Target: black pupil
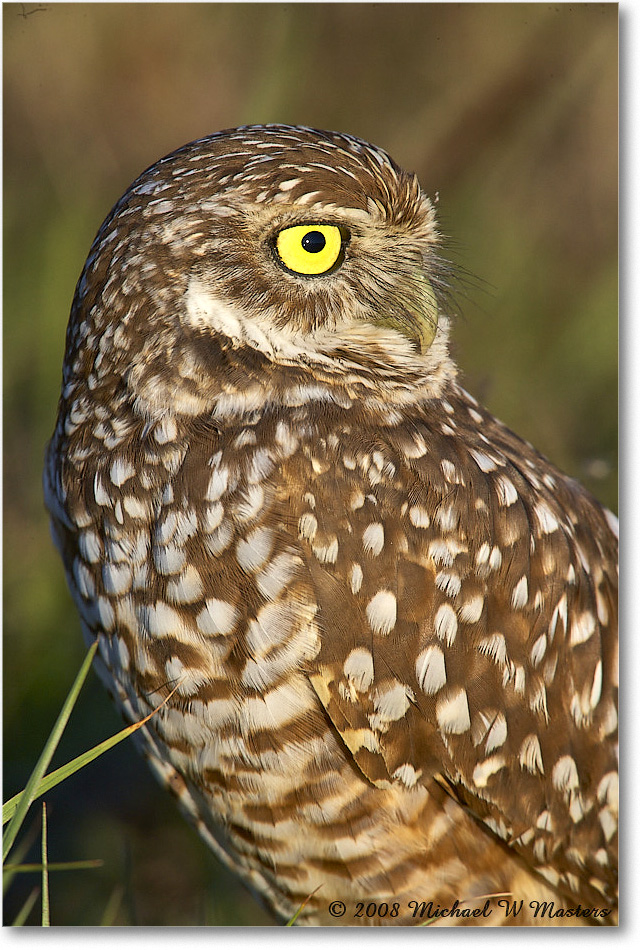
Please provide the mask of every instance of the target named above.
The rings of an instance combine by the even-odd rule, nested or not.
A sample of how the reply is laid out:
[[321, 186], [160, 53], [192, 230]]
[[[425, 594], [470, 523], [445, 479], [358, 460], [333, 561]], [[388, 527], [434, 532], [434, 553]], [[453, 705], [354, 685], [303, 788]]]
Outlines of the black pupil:
[[310, 253], [317, 253], [323, 250], [326, 244], [326, 240], [323, 234], [318, 231], [309, 231], [302, 239], [301, 243], [304, 250]]

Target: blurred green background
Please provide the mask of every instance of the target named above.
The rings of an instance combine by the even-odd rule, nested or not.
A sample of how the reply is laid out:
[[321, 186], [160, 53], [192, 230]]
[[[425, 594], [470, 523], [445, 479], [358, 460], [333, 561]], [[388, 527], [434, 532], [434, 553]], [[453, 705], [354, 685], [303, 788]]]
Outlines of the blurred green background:
[[[386, 148], [401, 165], [418, 172], [426, 192], [437, 197], [447, 256], [458, 265], [461, 315], [454, 325], [454, 350], [468, 388], [494, 412], [613, 508], [617, 506], [617, 69], [618, 16], [616, 4], [4, 4], [4, 798], [23, 787], [85, 652], [40, 498], [44, 446], [54, 424], [67, 317], [75, 285], [94, 234], [113, 203], [140, 171], [169, 150], [209, 132], [250, 122], [297, 123], [351, 132]], [[126, 743], [48, 795], [51, 861], [102, 857], [103, 869], [55, 874], [51, 881], [52, 924], [98, 924], [111, 900], [116, 924], [264, 924], [272, 921], [206, 850]], [[92, 674], [55, 760], [56, 766], [120, 728], [121, 722]], [[23, 874], [7, 894], [5, 922], [9, 922], [36, 881]]]

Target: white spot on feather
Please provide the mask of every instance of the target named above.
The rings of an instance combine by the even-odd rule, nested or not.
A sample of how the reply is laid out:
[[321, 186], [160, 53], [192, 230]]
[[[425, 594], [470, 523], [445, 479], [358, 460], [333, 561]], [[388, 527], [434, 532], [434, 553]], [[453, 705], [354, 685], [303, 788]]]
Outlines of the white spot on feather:
[[322, 563], [335, 563], [338, 557], [339, 545], [338, 539], [336, 535], [329, 535], [323, 542], [319, 541], [317, 536], [316, 543], [312, 543], [312, 549], [318, 560]]
[[524, 608], [528, 602], [528, 582], [526, 576], [522, 576], [513, 589], [511, 597], [511, 605], [515, 610]]
[[268, 449], [260, 448], [253, 455], [247, 470], [247, 479], [249, 484], [256, 484], [264, 480], [270, 473], [274, 466], [272, 453]]
[[608, 509], [604, 508], [603, 512], [608, 525], [616, 539], [619, 539], [619, 521], [617, 517]]
[[530, 658], [532, 666], [536, 667], [540, 664], [546, 652], [547, 640], [546, 634], [542, 634], [535, 642], [531, 650]]
[[129, 516], [134, 519], [146, 519], [148, 515], [148, 507], [146, 503], [138, 499], [132, 495], [125, 495], [122, 499], [122, 505]]
[[456, 597], [461, 589], [461, 581], [458, 575], [442, 571], [435, 576], [435, 584], [438, 588], [446, 593], [450, 597]]
[[83, 562], [79, 558], [75, 558], [73, 565], [74, 578], [78, 589], [81, 595], [86, 599], [92, 599], [95, 595], [95, 585], [93, 577], [91, 573]]
[[410, 703], [410, 699], [414, 698], [412, 692], [409, 687], [397, 680], [393, 685], [383, 691], [375, 690], [373, 696], [373, 704], [375, 712], [382, 720], [392, 721], [396, 721], [400, 719], [405, 715]]
[[220, 526], [210, 533], [205, 535], [204, 540], [204, 545], [210, 554], [217, 556], [225, 550], [231, 542], [233, 535], [233, 529], [229, 522], [223, 522]]
[[236, 547], [237, 562], [242, 569], [249, 573], [254, 573], [263, 567], [273, 547], [273, 531], [267, 527], [259, 527], [250, 533], [246, 539], [239, 540]]
[[118, 487], [122, 486], [126, 481], [132, 477], [135, 473], [133, 466], [124, 458], [116, 458], [110, 468], [110, 479], [114, 485]]
[[573, 647], [585, 642], [593, 635], [596, 629], [596, 621], [594, 616], [590, 611], [585, 611], [579, 617], [575, 618], [571, 621], [570, 636], [570, 642]]
[[275, 429], [275, 441], [281, 447], [282, 455], [286, 458], [290, 457], [296, 450], [299, 444], [298, 439], [287, 424], [283, 420], [279, 420]]
[[594, 675], [593, 682], [589, 699], [589, 705], [591, 709], [595, 709], [600, 699], [602, 691], [602, 662], [600, 659], [596, 665]]
[[565, 633], [567, 629], [567, 598], [565, 593], [560, 599], [553, 612], [549, 626], [549, 638], [552, 642], [557, 628], [558, 620], [562, 620], [563, 629]]
[[404, 453], [407, 459], [417, 459], [425, 456], [428, 450], [426, 443], [422, 436], [416, 433], [413, 437], [412, 443], [403, 447]]
[[316, 517], [310, 512], [306, 512], [299, 518], [298, 527], [299, 537], [302, 539], [307, 539], [311, 540], [315, 537], [318, 527], [318, 523]]
[[180, 544], [184, 544], [188, 539], [196, 534], [198, 530], [198, 521], [196, 513], [194, 509], [191, 508], [184, 511], [177, 512], [176, 520], [175, 543]]
[[96, 473], [94, 480], [94, 496], [97, 504], [106, 507], [111, 507], [112, 503], [112, 499], [105, 489], [101, 477], [99, 473]]
[[170, 511], [157, 526], [155, 535], [158, 543], [164, 544], [170, 541], [173, 537], [176, 531], [178, 520], [177, 513], [174, 511]]
[[343, 667], [344, 675], [353, 682], [355, 689], [360, 692], [365, 692], [370, 686], [374, 679], [374, 664], [372, 654], [366, 648], [356, 648], [351, 651], [346, 660]]
[[412, 765], [408, 763], [404, 763], [395, 770], [392, 775], [393, 780], [399, 781], [408, 788], [412, 788], [416, 785], [422, 774], [422, 770], [416, 771]]
[[207, 533], [213, 532], [221, 523], [224, 513], [223, 506], [219, 501], [204, 507], [202, 514], [202, 524], [203, 530]]
[[607, 842], [611, 840], [617, 830], [618, 824], [616, 819], [607, 806], [599, 812], [599, 820], [602, 827], [605, 838]]
[[246, 445], [255, 445], [257, 441], [256, 433], [253, 429], [247, 428], [242, 430], [238, 436], [234, 439], [233, 446], [238, 449]]
[[560, 523], [549, 506], [545, 502], [541, 501], [534, 506], [534, 513], [539, 525], [542, 534], [551, 534], [560, 528]]
[[440, 466], [447, 481], [452, 484], [464, 484], [464, 479], [453, 462], [448, 459], [442, 459], [440, 462]]
[[448, 646], [452, 644], [456, 636], [458, 627], [457, 617], [453, 608], [450, 604], [444, 603], [438, 609], [435, 615], [434, 622], [434, 628], [435, 632], [440, 639], [445, 640]]
[[169, 682], [172, 686], [177, 685], [177, 692], [184, 696], [193, 695], [207, 679], [207, 673], [185, 667], [181, 660], [175, 656], [169, 659], [165, 665], [165, 672]]
[[504, 744], [508, 734], [506, 718], [502, 713], [498, 713], [489, 730], [486, 740], [485, 750], [487, 754]]
[[361, 588], [363, 580], [363, 571], [360, 565], [354, 562], [351, 567], [349, 577], [350, 586], [353, 594], [357, 594]]
[[397, 617], [397, 601], [395, 596], [390, 590], [380, 590], [369, 602], [366, 608], [366, 613], [369, 624], [372, 630], [376, 633], [386, 635], [394, 628]]
[[201, 578], [196, 568], [192, 565], [188, 565], [184, 572], [177, 578], [169, 581], [167, 584], [166, 592], [169, 599], [176, 603], [193, 603], [200, 598], [203, 592], [203, 587]]
[[472, 779], [474, 783], [478, 788], [482, 788], [486, 787], [489, 778], [506, 766], [505, 756], [501, 755], [495, 755], [476, 765], [473, 771]]
[[550, 811], [546, 809], [538, 815], [536, 822], [536, 828], [546, 831], [553, 831], [554, 827]]
[[247, 633], [247, 644], [252, 654], [260, 658], [264, 658], [276, 647], [286, 644], [291, 638], [294, 619], [293, 610], [286, 607], [279, 603], [268, 603], [258, 613], [256, 619], [250, 621]]
[[196, 616], [196, 621], [199, 631], [205, 635], [223, 636], [233, 632], [239, 613], [236, 607], [232, 604], [215, 598], [207, 599], [204, 609]]
[[430, 646], [420, 653], [415, 664], [415, 669], [417, 680], [422, 691], [428, 695], [432, 695], [445, 685], [447, 680], [446, 675], [444, 656], [440, 648], [436, 646]]
[[304, 701], [305, 697], [300, 691], [287, 681], [263, 696], [246, 700], [243, 710], [247, 718], [247, 727], [250, 732], [266, 730], [270, 731], [298, 718], [307, 705]]
[[456, 528], [458, 519], [455, 509], [453, 505], [448, 505], [440, 504], [435, 513], [435, 518], [444, 532], [448, 532], [452, 531]]
[[479, 641], [478, 650], [484, 655], [488, 656], [500, 665], [504, 665], [507, 659], [506, 642], [504, 636], [499, 633], [495, 633]]
[[449, 697], [445, 697], [437, 701], [436, 714], [439, 727], [443, 734], [462, 734], [470, 728], [470, 716], [467, 695], [464, 689], [460, 689]]
[[92, 531], [85, 531], [80, 534], [78, 543], [80, 552], [85, 560], [91, 563], [96, 563], [102, 558], [102, 545], [96, 533]]
[[119, 564], [107, 563], [102, 566], [102, 575], [105, 592], [112, 595], [122, 595], [128, 592], [131, 586], [132, 580], [132, 572], [129, 564], [125, 563]]
[[600, 730], [600, 736], [609, 736], [617, 729], [618, 723], [618, 712], [613, 702], [608, 702], [603, 713], [604, 718]]
[[177, 436], [177, 428], [176, 423], [173, 418], [169, 416], [165, 416], [154, 428], [154, 439], [160, 444], [165, 444], [174, 441]]
[[367, 526], [363, 533], [362, 539], [365, 552], [377, 556], [382, 552], [384, 544], [384, 529], [382, 523], [376, 522]]
[[205, 496], [206, 501], [217, 501], [225, 492], [228, 486], [229, 472], [226, 467], [215, 468], [210, 477]]
[[606, 601], [600, 590], [596, 590], [595, 594], [598, 619], [602, 626], [607, 626], [609, 619], [609, 613]]
[[299, 178], [294, 178], [283, 181], [279, 184], [279, 190], [283, 192], [287, 192], [293, 189], [300, 183], [301, 179]]
[[430, 542], [428, 552], [435, 565], [442, 565], [445, 567], [451, 567], [455, 559], [458, 554], [467, 552], [467, 546], [454, 538], [450, 537], [446, 538], [436, 539]]
[[544, 770], [541, 749], [538, 737], [534, 734], [530, 734], [524, 739], [519, 752], [519, 765], [533, 774], [538, 771], [543, 774]]
[[474, 623], [478, 621], [482, 614], [484, 606], [484, 598], [482, 594], [476, 594], [459, 607], [459, 615], [461, 620], [467, 623]]
[[619, 802], [619, 778], [617, 772], [611, 771], [603, 776], [597, 788], [597, 799], [602, 803], [607, 803], [613, 811], [617, 811]]
[[158, 572], [166, 576], [178, 573], [183, 569], [186, 559], [185, 551], [173, 544], [162, 545], [155, 545], [153, 551], [153, 559]]
[[570, 755], [560, 757], [553, 768], [551, 776], [554, 787], [559, 790], [569, 792], [579, 787], [579, 778], [575, 761]]
[[185, 629], [184, 621], [178, 613], [166, 604], [158, 600], [155, 605], [150, 605], [142, 608], [143, 623], [150, 635], [159, 637], [170, 636], [180, 637]]
[[500, 505], [504, 507], [509, 507], [518, 501], [518, 494], [514, 484], [505, 474], [500, 474], [495, 481], [495, 486]]
[[274, 600], [278, 597], [293, 578], [297, 569], [301, 563], [301, 559], [287, 552], [283, 552], [273, 559], [256, 578], [257, 587], [264, 597], [270, 600]]
[[430, 519], [428, 513], [424, 507], [415, 505], [409, 508], [408, 514], [410, 521], [415, 527], [426, 528], [430, 526]]
[[487, 454], [474, 449], [469, 449], [470, 454], [481, 470], [486, 473], [496, 470], [497, 464], [494, 459]]
[[357, 489], [352, 493], [349, 504], [352, 511], [358, 510], [364, 505], [365, 501], [365, 496], [361, 490]]
[[258, 515], [262, 508], [264, 503], [265, 497], [264, 491], [260, 485], [250, 485], [248, 489], [243, 493], [242, 499], [236, 508], [237, 516], [237, 520], [243, 523], [251, 521]]

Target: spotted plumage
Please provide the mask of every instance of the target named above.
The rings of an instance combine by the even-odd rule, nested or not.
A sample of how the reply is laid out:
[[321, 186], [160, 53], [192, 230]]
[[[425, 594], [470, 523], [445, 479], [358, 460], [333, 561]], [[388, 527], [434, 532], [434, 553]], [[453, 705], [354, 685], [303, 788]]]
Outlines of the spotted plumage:
[[[77, 288], [68, 331], [59, 417], [46, 461], [45, 490], [53, 528], [87, 640], [99, 642], [98, 670], [127, 718], [135, 721], [163, 703], [141, 734], [144, 754], [216, 853], [285, 919], [306, 902], [298, 923], [415, 923], [407, 909], [411, 900], [482, 907], [487, 897], [609, 908], [601, 922], [615, 922], [617, 813], [617, 547], [614, 516], [487, 412], [461, 386], [448, 352], [448, 268], [439, 258], [434, 210], [416, 181], [379, 149], [347, 135], [268, 125], [219, 133], [183, 147], [146, 170], [119, 201], [98, 233]], [[396, 918], [334, 919], [327, 909], [338, 898], [354, 908], [356, 901], [400, 902]], [[543, 922], [496, 918], [441, 918], [440, 924]]]

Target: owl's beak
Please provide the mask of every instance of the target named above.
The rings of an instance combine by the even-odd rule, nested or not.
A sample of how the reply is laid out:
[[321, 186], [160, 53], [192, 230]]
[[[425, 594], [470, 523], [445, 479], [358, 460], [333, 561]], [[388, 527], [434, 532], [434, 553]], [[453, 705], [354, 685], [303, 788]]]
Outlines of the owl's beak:
[[425, 354], [432, 344], [438, 327], [438, 304], [433, 288], [423, 268], [417, 268], [397, 285], [383, 305], [377, 319], [372, 321], [378, 325], [394, 329], [412, 342], [420, 354]]

